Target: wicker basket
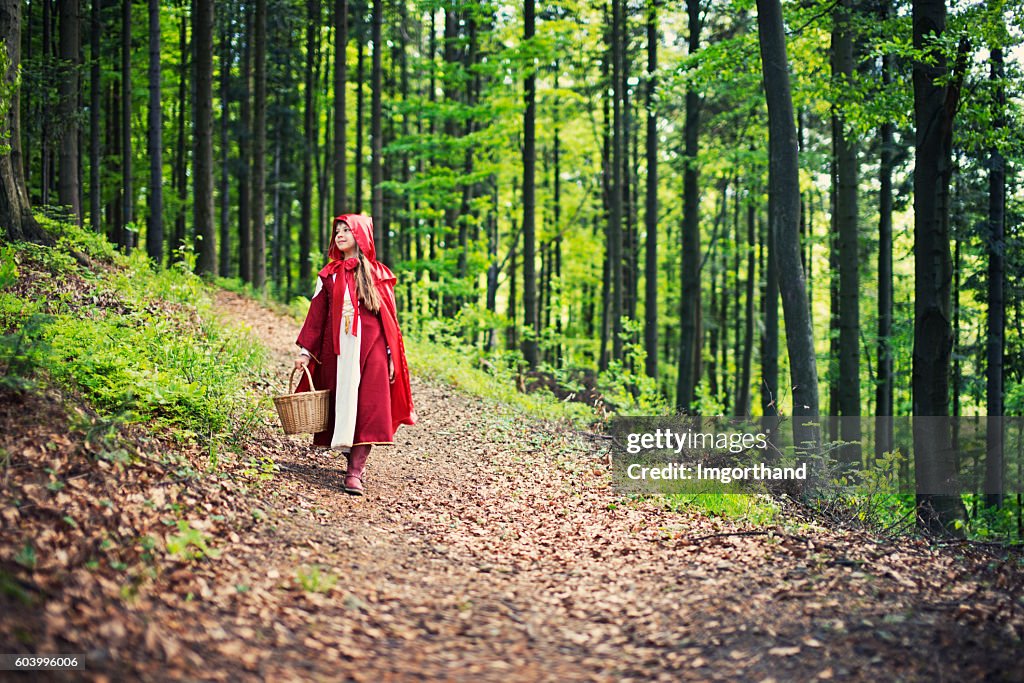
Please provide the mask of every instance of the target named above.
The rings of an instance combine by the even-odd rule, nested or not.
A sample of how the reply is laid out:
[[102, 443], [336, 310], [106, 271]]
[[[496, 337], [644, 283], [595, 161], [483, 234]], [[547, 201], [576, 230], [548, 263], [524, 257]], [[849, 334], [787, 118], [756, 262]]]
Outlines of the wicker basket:
[[302, 366], [309, 381], [310, 391], [306, 392], [294, 393], [294, 378], [298, 368], [293, 369], [289, 382], [289, 393], [273, 399], [281, 421], [285, 434], [316, 433], [325, 430], [328, 424], [329, 398], [330, 390], [316, 390], [308, 367]]

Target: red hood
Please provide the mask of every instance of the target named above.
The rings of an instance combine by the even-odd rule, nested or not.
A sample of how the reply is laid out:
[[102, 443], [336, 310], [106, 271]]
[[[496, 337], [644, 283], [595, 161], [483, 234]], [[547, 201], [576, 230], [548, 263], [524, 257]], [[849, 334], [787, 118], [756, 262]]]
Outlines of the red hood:
[[328, 256], [330, 260], [342, 260], [343, 256], [336, 244], [335, 239], [339, 225], [343, 220], [349, 227], [353, 236], [364, 256], [371, 264], [376, 263], [375, 248], [373, 234], [374, 230], [372, 218], [361, 214], [343, 214], [334, 218]]
[[[374, 283], [381, 298], [380, 316], [386, 342], [394, 360], [395, 377], [391, 392], [393, 430], [401, 424], [415, 424], [416, 414], [412, 404], [410, 374], [402, 336], [397, 320], [397, 309], [394, 290], [397, 279], [390, 269], [376, 261], [372, 218], [359, 214], [343, 214], [334, 219], [328, 256], [331, 260], [320, 272], [326, 287], [331, 281], [331, 277], [336, 276], [330, 310], [319, 312], [319, 319], [312, 317], [313, 306], [297, 342], [306, 349], [320, 348], [315, 341], [323, 333], [324, 325], [329, 324], [333, 332], [333, 343], [325, 347], [339, 354], [339, 341], [345, 285], [345, 261], [335, 242], [336, 229], [342, 220], [349, 226], [356, 241], [362, 251]], [[349, 269], [347, 278], [351, 279], [353, 271]], [[307, 380], [301, 379], [300, 387]], [[329, 316], [329, 321], [324, 319], [325, 314]]]

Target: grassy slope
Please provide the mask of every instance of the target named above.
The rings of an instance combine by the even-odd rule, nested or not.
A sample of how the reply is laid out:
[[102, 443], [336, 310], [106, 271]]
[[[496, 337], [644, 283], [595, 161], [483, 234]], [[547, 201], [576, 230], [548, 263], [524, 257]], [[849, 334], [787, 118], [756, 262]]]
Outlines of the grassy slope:
[[[269, 402], [254, 389], [263, 383], [264, 351], [253, 338], [214, 316], [208, 288], [184, 269], [153, 273], [142, 254], [127, 258], [115, 252], [102, 238], [73, 227], [49, 225], [60, 238], [54, 249], [25, 244], [0, 246], [0, 623], [4, 652], [68, 652], [87, 640], [90, 628], [124, 629], [117, 617], [124, 604], [160, 578], [215, 553], [211, 541], [257, 523], [265, 516], [246, 492], [259, 488], [272, 473], [273, 462], [248, 447], [246, 435], [269, 415]], [[57, 598], [81, 605], [80, 621], [72, 621], [60, 610], [39, 610]], [[106, 613], [93, 613], [97, 604], [107, 604]]]

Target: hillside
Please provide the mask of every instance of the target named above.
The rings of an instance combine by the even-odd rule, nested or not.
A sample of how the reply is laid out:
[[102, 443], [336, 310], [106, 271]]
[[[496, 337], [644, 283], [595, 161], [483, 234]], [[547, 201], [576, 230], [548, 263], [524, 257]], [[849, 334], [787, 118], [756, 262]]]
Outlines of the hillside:
[[[612, 490], [606, 459], [582, 433], [416, 375], [412, 386], [420, 423], [399, 429], [395, 446], [371, 453], [365, 498], [347, 497], [342, 491], [343, 461], [277, 429], [267, 396], [284, 391], [297, 325], [294, 319], [227, 291], [212, 292], [183, 273], [160, 290], [131, 262], [88, 243], [69, 256], [4, 246], [8, 277], [3, 288], [4, 381], [0, 399], [0, 648], [4, 653], [84, 653], [85, 670], [53, 677], [71, 680], [403, 680], [416, 678], [482, 680], [1018, 680], [1024, 612], [1020, 558], [983, 545], [875, 538], [865, 533], [829, 529], [787, 505], [769, 526], [729, 521], [688, 508], [670, 509], [662, 498], [627, 499]], [[238, 385], [205, 390], [200, 381], [222, 366], [233, 369], [216, 381]], [[196, 355], [177, 359], [145, 356], [172, 348], [193, 348]], [[109, 335], [98, 345], [84, 330]], [[152, 331], [153, 347], [135, 347]]]

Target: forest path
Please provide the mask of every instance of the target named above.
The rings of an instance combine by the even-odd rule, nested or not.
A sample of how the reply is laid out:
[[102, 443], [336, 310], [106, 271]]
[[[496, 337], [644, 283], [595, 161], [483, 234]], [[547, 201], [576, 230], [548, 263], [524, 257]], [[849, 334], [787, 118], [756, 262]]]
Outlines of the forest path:
[[[908, 541], [892, 544], [809, 525], [798, 531], [750, 529], [695, 513], [670, 512], [655, 501], [629, 502], [614, 494], [604, 460], [572, 434], [561, 434], [510, 410], [413, 377], [413, 395], [420, 423], [399, 429], [394, 447], [373, 449], [369, 461], [364, 498], [342, 492], [344, 460], [308, 446], [308, 437], [283, 437], [279, 430], [255, 434], [258, 449], [270, 449], [281, 470], [264, 487], [267, 521], [224, 541], [220, 561], [199, 564], [182, 586], [213, 599], [195, 605], [194, 616], [182, 615], [180, 599], [160, 610], [159, 622], [194, 654], [178, 659], [183, 677], [266, 680], [752, 680], [1022, 680], [1015, 649], [1020, 647], [1021, 617], [987, 579], [958, 564], [950, 553]], [[219, 295], [217, 309], [253, 329], [273, 353], [274, 368], [291, 368], [297, 324], [235, 294]], [[315, 565], [340, 578], [329, 591], [299, 589], [295, 576]]]

